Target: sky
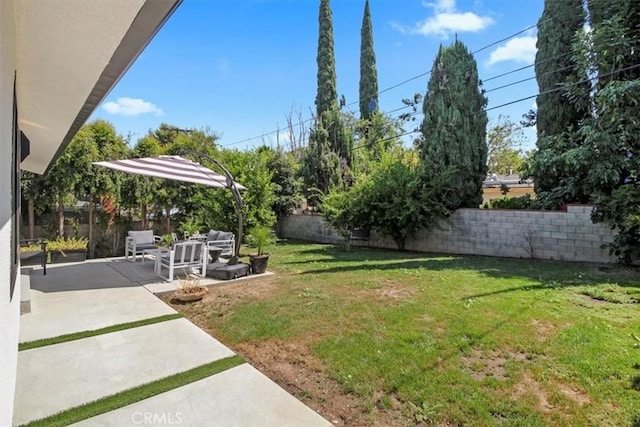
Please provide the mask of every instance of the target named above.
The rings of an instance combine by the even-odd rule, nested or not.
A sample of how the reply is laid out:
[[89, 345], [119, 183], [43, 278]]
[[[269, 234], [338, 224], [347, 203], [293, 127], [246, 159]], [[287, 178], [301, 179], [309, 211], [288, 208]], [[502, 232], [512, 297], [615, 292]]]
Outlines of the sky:
[[[319, 0], [185, 0], [179, 7], [93, 114], [91, 119], [106, 119], [132, 144], [162, 123], [189, 129], [206, 129], [219, 135], [218, 146], [243, 150], [265, 144], [275, 146], [278, 129], [285, 130], [287, 114], [307, 121], [315, 110]], [[502, 107], [502, 105], [538, 94], [533, 65], [535, 57], [536, 24], [542, 12], [544, 0], [370, 0], [379, 90], [379, 109], [395, 117], [406, 110], [391, 112], [403, 106], [402, 99], [412, 98], [415, 93], [425, 94], [431, 69], [440, 45], [448, 46], [458, 38], [474, 53], [480, 77], [487, 91], [490, 126], [505, 118], [517, 123], [523, 114], [535, 107], [535, 97]], [[359, 115], [358, 102], [360, 37], [364, 0], [331, 0], [338, 93], [345, 96], [348, 108]], [[535, 130], [527, 129], [520, 149], [529, 150], [535, 147]]]

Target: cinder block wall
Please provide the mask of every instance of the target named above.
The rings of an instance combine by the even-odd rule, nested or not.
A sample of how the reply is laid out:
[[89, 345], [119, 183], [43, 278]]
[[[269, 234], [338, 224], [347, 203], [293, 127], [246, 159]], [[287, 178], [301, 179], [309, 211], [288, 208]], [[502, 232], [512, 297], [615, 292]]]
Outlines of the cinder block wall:
[[[605, 224], [593, 224], [590, 217], [592, 207], [583, 205], [569, 205], [566, 211], [539, 211], [472, 209], [460, 209], [451, 216], [448, 224], [443, 224], [441, 229], [437, 229], [430, 232], [420, 231], [406, 242], [406, 249], [423, 252], [485, 255], [507, 257], [549, 259], [583, 262], [597, 262], [610, 263], [616, 261], [615, 257], [610, 256], [607, 249], [601, 249], [601, 245], [612, 242], [614, 234]], [[325, 223], [322, 217], [314, 215], [292, 215], [282, 220], [280, 227], [282, 237], [286, 238], [323, 243], [340, 243], [342, 240], [339, 234]], [[372, 232], [368, 241], [355, 241], [353, 245], [393, 249], [397, 247], [391, 238]]]

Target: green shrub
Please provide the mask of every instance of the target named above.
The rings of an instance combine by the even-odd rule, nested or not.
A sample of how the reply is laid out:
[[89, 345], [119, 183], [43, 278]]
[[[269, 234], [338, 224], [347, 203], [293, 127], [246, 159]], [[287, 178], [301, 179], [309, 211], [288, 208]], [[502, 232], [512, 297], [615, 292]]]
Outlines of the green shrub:
[[494, 199], [484, 204], [484, 208], [493, 209], [527, 209], [531, 208], [533, 200], [529, 194], [524, 195], [519, 197], [511, 197], [505, 196], [501, 198]]

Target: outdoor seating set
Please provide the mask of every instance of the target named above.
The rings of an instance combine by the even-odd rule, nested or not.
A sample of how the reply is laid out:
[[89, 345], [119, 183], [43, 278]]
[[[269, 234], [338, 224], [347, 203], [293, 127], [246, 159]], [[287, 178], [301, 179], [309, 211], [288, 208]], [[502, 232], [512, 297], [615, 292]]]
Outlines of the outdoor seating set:
[[[248, 267], [244, 269], [245, 264], [237, 264], [237, 267], [229, 265], [229, 259], [233, 259], [235, 252], [235, 235], [230, 232], [211, 230], [206, 235], [194, 234], [183, 240], [174, 239], [173, 244], [169, 247], [158, 246], [163, 238], [154, 235], [152, 229], [143, 231], [129, 231], [125, 244], [125, 259], [135, 262], [139, 254], [143, 263], [146, 255], [152, 256], [155, 260], [154, 270], [157, 275], [167, 281], [173, 281], [176, 276], [182, 273], [186, 276], [197, 271], [203, 278], [209, 272], [219, 269], [230, 269], [235, 272], [236, 278], [248, 274]], [[217, 276], [213, 272], [211, 276]]]

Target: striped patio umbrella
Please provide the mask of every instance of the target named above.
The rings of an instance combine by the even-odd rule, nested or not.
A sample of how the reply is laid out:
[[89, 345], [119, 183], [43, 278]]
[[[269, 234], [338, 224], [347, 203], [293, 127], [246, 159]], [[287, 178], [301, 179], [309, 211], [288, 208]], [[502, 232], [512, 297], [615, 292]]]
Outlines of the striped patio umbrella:
[[205, 167], [198, 163], [177, 155], [172, 156], [167, 155], [165, 156], [119, 160], [94, 162], [94, 164], [125, 172], [193, 183], [205, 185], [217, 188], [231, 188], [233, 182], [238, 190], [244, 190], [247, 188], [234, 181], [229, 183], [225, 176], [217, 173]]

